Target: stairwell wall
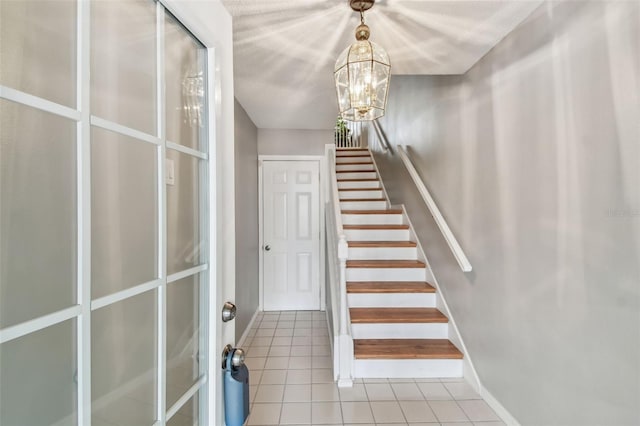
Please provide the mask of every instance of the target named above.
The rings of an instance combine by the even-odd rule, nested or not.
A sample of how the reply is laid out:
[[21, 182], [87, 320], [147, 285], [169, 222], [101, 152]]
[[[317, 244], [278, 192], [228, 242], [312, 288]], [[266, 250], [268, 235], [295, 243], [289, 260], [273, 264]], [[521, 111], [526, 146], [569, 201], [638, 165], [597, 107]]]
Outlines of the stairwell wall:
[[258, 130], [258, 153], [261, 155], [324, 155], [325, 144], [333, 143], [334, 129], [324, 130], [281, 129], [264, 129], [262, 128]]
[[463, 76], [393, 76], [387, 112], [381, 123], [392, 144], [408, 145], [410, 156], [473, 266], [473, 272], [463, 274], [397, 155], [374, 154], [392, 203], [404, 203], [484, 386], [522, 424], [551, 425], [640, 424], [640, 166], [640, 2], [565, 2], [545, 1], [531, 16]]
[[239, 102], [235, 99], [235, 176], [236, 188], [235, 192], [236, 210], [236, 302], [237, 307], [236, 326], [236, 343], [246, 330], [258, 308], [259, 300], [259, 288], [258, 265], [259, 261], [258, 200], [258, 130]]

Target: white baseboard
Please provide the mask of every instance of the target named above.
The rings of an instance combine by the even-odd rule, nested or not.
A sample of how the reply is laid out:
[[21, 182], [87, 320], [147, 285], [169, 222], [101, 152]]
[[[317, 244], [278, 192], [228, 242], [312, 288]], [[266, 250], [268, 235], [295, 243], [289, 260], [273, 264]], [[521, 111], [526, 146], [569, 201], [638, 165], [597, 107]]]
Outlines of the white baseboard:
[[237, 347], [241, 347], [245, 344], [244, 343], [247, 338], [248, 334], [250, 331], [257, 316], [260, 311], [259, 307], [253, 315], [245, 330], [236, 344]]
[[495, 412], [502, 420], [507, 426], [520, 426], [520, 424], [502, 404], [485, 388], [483, 387], [480, 392], [480, 395], [484, 400]]

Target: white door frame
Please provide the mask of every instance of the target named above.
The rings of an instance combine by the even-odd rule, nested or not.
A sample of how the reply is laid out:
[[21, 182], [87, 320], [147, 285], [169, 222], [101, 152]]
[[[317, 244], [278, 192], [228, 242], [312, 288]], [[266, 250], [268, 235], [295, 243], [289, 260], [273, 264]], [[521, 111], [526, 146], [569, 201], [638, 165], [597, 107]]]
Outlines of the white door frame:
[[258, 155], [258, 199], [259, 210], [258, 214], [259, 222], [259, 240], [258, 244], [259, 256], [259, 310], [262, 311], [264, 307], [264, 282], [263, 278], [264, 256], [264, 252], [263, 248], [264, 244], [263, 203], [263, 161], [307, 161], [318, 162], [319, 168], [319, 227], [320, 237], [319, 242], [320, 246], [319, 255], [319, 274], [320, 300], [320, 311], [326, 310], [325, 287], [325, 222], [324, 218], [325, 204], [325, 196], [324, 192], [326, 173], [325, 157], [321, 155]]

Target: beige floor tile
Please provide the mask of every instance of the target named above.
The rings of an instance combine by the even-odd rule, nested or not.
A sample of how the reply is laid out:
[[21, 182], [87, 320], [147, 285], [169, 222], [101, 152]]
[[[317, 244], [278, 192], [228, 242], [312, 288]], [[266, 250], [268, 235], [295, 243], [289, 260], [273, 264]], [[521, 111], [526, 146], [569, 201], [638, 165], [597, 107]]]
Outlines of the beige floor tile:
[[282, 357], [280, 356], [288, 357], [290, 353], [290, 346], [271, 346], [268, 355], [271, 357]]
[[275, 425], [279, 424], [280, 415], [281, 409], [282, 404], [278, 403], [279, 404], [254, 404], [252, 408], [250, 416], [248, 420], [248, 425]]
[[260, 383], [262, 385], [273, 385], [278, 384], [282, 385], [286, 383], [287, 370], [262, 370], [262, 375]]
[[440, 422], [459, 422], [470, 421], [465, 414], [455, 401], [428, 401], [429, 405]]
[[255, 396], [254, 402], [259, 403], [282, 402], [283, 395], [284, 391], [284, 385], [260, 385]]
[[284, 394], [283, 401], [288, 402], [311, 402], [311, 384], [288, 384], [285, 388]]
[[289, 357], [268, 357], [265, 362], [264, 369], [288, 369]]
[[296, 369], [310, 369], [311, 367], [311, 361], [312, 361], [311, 357], [305, 356], [307, 357], [302, 357], [292, 356], [291, 358], [290, 356], [288, 368], [291, 370]]
[[339, 391], [341, 401], [368, 401], [368, 397], [365, 389], [364, 384], [355, 384], [350, 388], [340, 388]]
[[334, 402], [312, 402], [311, 406], [312, 408], [312, 422], [314, 425], [329, 424], [342, 424], [342, 412], [340, 403]]
[[406, 423], [405, 418], [398, 402], [394, 401], [374, 401], [370, 403], [371, 409], [373, 413], [376, 424], [381, 423], [400, 423], [398, 422]]
[[444, 382], [443, 384], [455, 400], [460, 400], [481, 399], [480, 395], [476, 393], [474, 389], [466, 382]]
[[310, 384], [312, 381], [312, 374], [311, 370], [289, 370], [287, 373], [287, 384]]
[[312, 399], [314, 402], [335, 401], [339, 401], [340, 399], [339, 391], [337, 385], [330, 383], [324, 384], [312, 384]]
[[299, 424], [297, 425], [307, 424], [311, 423], [311, 402], [306, 402], [304, 403], [283, 403], [282, 408], [280, 419], [280, 425], [292, 425]]
[[342, 409], [343, 421], [346, 423], [370, 423], [374, 422], [373, 414], [370, 407], [369, 402], [342, 402]]
[[410, 423], [421, 422], [433, 422], [437, 423], [438, 421], [435, 415], [429, 406], [426, 401], [400, 401], [399, 403], [407, 421]]
[[422, 401], [425, 399], [423, 394], [415, 383], [392, 383], [391, 386], [396, 397], [400, 401]]
[[311, 377], [312, 383], [334, 383], [333, 374], [332, 369], [313, 369], [311, 372]]
[[418, 383], [419, 388], [427, 400], [452, 400], [453, 398], [446, 389], [442, 383]]
[[369, 401], [395, 401], [396, 397], [390, 385], [386, 383], [365, 383], [365, 387]]
[[477, 422], [488, 421], [498, 421], [501, 419], [486, 402], [482, 400], [465, 400], [461, 401], [457, 401], [459, 405], [471, 421]]

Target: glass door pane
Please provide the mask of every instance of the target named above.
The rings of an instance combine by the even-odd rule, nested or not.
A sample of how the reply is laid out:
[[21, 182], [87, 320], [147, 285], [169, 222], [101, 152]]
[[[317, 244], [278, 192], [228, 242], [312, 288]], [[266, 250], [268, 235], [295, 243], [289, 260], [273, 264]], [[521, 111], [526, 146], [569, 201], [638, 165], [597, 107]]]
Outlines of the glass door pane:
[[166, 119], [167, 140], [187, 147], [206, 152], [206, 145], [203, 141], [204, 125], [206, 118], [204, 100], [205, 91], [204, 60], [204, 50], [197, 40], [178, 23], [173, 16], [166, 14], [165, 27]]
[[92, 177], [92, 298], [98, 298], [157, 278], [158, 241], [157, 230], [158, 205], [157, 188], [157, 146], [99, 128], [93, 128], [91, 145]]
[[10, 326], [75, 305], [76, 288], [76, 125], [74, 121], [0, 98], [0, 328]]
[[0, 348], [0, 426], [42, 426], [55, 424], [59, 426], [73, 425], [77, 423], [76, 342], [76, 319], [66, 321], [2, 344]]
[[100, 0], [91, 2], [91, 85], [92, 115], [100, 117], [153, 135], [157, 134], [156, 123], [156, 67], [156, 4], [150, 0], [125, 0], [109, 1]]
[[1, 0], [0, 5], [0, 62], [2, 69], [0, 73], [0, 84], [70, 107], [76, 107], [76, 14], [76, 1]]
[[158, 292], [154, 290], [113, 304], [92, 312], [92, 421], [118, 425], [152, 425], [156, 419], [157, 349], [156, 296]]

